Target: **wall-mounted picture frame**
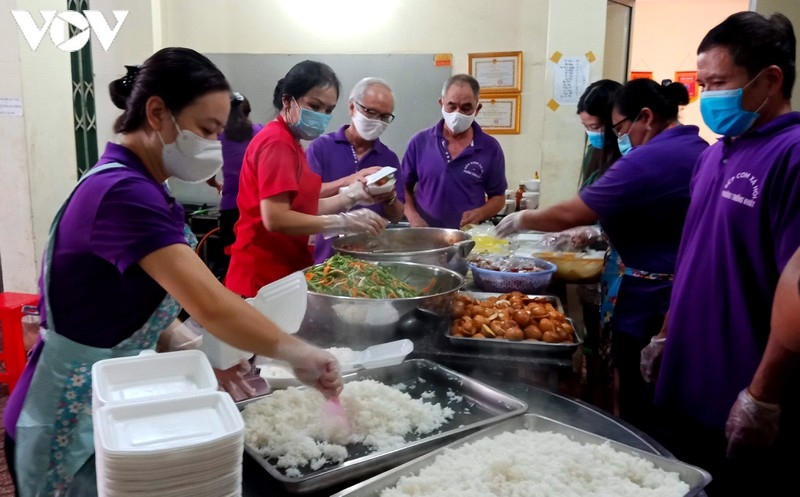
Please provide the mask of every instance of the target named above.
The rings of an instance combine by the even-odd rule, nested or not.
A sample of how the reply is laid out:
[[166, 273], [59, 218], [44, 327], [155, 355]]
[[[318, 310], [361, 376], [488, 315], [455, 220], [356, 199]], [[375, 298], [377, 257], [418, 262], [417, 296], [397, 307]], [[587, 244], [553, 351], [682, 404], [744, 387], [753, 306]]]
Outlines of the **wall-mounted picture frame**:
[[475, 78], [480, 84], [481, 92], [496, 93], [518, 93], [522, 91], [522, 51], [514, 51], [510, 52], [469, 53], [469, 74]]
[[498, 94], [494, 95], [481, 93], [480, 102], [482, 106], [475, 120], [487, 134], [520, 134], [520, 119], [521, 95], [510, 95]]
[[653, 79], [653, 72], [651, 71], [631, 71], [630, 74], [629, 81], [631, 81], [637, 79]]
[[699, 87], [697, 79], [697, 71], [676, 71], [674, 81], [683, 84], [686, 88], [689, 95], [689, 103], [695, 102], [699, 97]]

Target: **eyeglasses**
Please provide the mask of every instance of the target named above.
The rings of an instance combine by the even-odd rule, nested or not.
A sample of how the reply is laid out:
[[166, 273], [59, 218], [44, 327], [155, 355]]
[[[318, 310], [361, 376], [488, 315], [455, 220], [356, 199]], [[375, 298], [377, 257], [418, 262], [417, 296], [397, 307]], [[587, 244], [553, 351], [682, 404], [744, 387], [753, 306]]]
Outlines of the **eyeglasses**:
[[378, 119], [386, 123], [391, 123], [395, 119], [395, 115], [391, 113], [381, 113], [374, 109], [369, 108], [365, 106], [359, 102], [354, 100], [354, 103], [358, 105], [361, 109], [362, 113], [367, 117], [371, 119]]
[[622, 136], [625, 133], [621, 133], [618, 129], [619, 126], [623, 123], [630, 120], [630, 119], [626, 117], [615, 123], [612, 124], [612, 129], [615, 134], [618, 138]]

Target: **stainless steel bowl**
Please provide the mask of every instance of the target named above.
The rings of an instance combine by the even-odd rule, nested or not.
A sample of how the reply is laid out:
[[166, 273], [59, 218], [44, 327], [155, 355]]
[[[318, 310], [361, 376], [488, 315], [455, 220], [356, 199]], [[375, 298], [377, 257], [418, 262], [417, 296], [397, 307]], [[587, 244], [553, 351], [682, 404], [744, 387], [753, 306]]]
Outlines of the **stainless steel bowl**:
[[407, 262], [434, 265], [453, 270], [463, 275], [467, 275], [468, 267], [466, 259], [475, 245], [471, 235], [460, 230], [440, 228], [398, 228], [386, 230], [377, 238], [368, 234], [349, 235], [335, 239], [332, 244], [334, 251], [368, 261], [386, 261]]
[[317, 345], [324, 347], [347, 347], [356, 350], [406, 336], [409, 329], [421, 329], [417, 324], [424, 324], [431, 331], [440, 332], [449, 326], [451, 305], [456, 293], [465, 283], [465, 278], [456, 272], [436, 266], [404, 262], [376, 261], [378, 265], [388, 268], [399, 278], [416, 288], [424, 288], [434, 281], [433, 287], [425, 296], [397, 299], [377, 299], [354, 297], [333, 296], [309, 291], [307, 308], [304, 320], [297, 335]]

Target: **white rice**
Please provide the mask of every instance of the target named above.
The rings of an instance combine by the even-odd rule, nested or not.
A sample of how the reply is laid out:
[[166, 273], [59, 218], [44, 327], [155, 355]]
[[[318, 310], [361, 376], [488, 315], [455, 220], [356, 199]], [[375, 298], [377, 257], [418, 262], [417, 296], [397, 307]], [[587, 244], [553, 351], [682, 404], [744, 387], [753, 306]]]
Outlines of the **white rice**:
[[455, 414], [452, 409], [420, 400], [374, 380], [346, 383], [339, 400], [350, 425], [326, 415], [325, 399], [318, 391], [308, 388], [291, 388], [276, 391], [263, 399], [248, 404], [242, 413], [246, 425], [245, 442], [266, 458], [277, 458], [277, 467], [297, 469], [309, 465], [316, 470], [327, 462], [342, 462], [347, 456], [346, 444], [361, 443], [379, 451], [396, 448], [405, 444], [405, 436], [411, 433], [420, 435], [429, 433], [440, 427]]
[[478, 440], [454, 449], [448, 449], [436, 458], [434, 462], [416, 475], [402, 477], [395, 487], [383, 490], [379, 497], [423, 496], [428, 497], [476, 496], [529, 497], [678, 497], [686, 494], [690, 487], [678, 478], [677, 473], [664, 471], [643, 458], [617, 451], [607, 444], [599, 445], [578, 443], [561, 434], [518, 430]]

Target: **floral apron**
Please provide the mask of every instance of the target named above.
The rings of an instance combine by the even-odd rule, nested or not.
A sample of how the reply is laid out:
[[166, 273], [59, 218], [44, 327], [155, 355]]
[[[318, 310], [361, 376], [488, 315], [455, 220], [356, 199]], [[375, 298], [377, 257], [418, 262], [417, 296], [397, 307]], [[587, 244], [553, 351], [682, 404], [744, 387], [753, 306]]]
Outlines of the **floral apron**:
[[[159, 335], [180, 314], [180, 305], [168, 294], [144, 324], [127, 339], [109, 349], [92, 347], [80, 344], [58, 334], [49, 301], [50, 273], [57, 229], [69, 200], [77, 189], [77, 185], [59, 210], [51, 226], [43, 274], [48, 329], [44, 335], [45, 342], [18, 421], [15, 456], [18, 476], [18, 492], [21, 497], [57, 496], [64, 494], [74, 476], [94, 452], [92, 413], [92, 365], [99, 360], [136, 355], [142, 350], [155, 348]], [[119, 163], [111, 163], [93, 168], [82, 177], [78, 185], [89, 176], [114, 168], [127, 167]], [[197, 243], [194, 235], [184, 226], [184, 233], [189, 244]]]
[[650, 272], [626, 267], [621, 260], [617, 251], [611, 246], [606, 254], [604, 271], [601, 277], [601, 319], [602, 327], [606, 327], [612, 319], [619, 291], [624, 275], [628, 275], [633, 277], [652, 280], [671, 281], [675, 278], [673, 274], [659, 273]]

